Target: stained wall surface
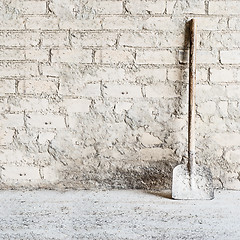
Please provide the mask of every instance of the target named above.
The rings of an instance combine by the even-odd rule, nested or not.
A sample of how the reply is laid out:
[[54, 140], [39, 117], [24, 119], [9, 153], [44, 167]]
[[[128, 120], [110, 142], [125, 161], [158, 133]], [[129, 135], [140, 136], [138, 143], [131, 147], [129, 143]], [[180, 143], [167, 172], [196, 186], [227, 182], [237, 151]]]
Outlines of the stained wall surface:
[[95, 0], [2, 0], [0, 4], [0, 127], [0, 175], [2, 188], [34, 187], [61, 188], [137, 188], [158, 189], [171, 187], [172, 167], [187, 160], [188, 44], [189, 40], [188, 23], [190, 19], [196, 18], [198, 27], [197, 42], [197, 92], [196, 142], [197, 162], [209, 166], [213, 174], [215, 187], [221, 188], [240, 189], [240, 56], [240, 1], [188, 0], [177, 1], [165, 0], [107, 0], [103, 1]]

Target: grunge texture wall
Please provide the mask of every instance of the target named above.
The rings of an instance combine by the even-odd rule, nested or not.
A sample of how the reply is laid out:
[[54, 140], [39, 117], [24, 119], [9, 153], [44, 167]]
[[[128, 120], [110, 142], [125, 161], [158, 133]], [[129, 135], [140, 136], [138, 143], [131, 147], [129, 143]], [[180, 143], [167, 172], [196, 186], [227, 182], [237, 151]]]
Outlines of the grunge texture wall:
[[1, 188], [37, 187], [54, 188], [134, 188], [159, 189], [171, 186], [171, 176], [173, 167], [187, 160], [187, 127], [188, 43], [189, 39], [188, 22], [193, 17], [197, 18], [198, 25], [197, 80], [197, 111], [196, 128], [197, 161], [210, 167], [213, 173], [215, 187], [235, 189], [240, 189], [240, 27], [240, 1], [192, 0], [147, 0], [88, 0], [3, 0], [0, 4], [0, 117], [0, 172]]

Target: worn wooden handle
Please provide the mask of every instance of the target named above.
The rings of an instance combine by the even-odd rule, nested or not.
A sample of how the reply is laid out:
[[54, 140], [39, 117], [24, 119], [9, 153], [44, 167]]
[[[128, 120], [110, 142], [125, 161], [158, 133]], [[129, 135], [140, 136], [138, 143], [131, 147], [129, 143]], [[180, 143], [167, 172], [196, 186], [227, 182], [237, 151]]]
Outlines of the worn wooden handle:
[[188, 123], [188, 158], [190, 169], [193, 170], [195, 163], [195, 102], [196, 82], [196, 21], [197, 20], [193, 19], [190, 22], [190, 43], [189, 64], [189, 102]]

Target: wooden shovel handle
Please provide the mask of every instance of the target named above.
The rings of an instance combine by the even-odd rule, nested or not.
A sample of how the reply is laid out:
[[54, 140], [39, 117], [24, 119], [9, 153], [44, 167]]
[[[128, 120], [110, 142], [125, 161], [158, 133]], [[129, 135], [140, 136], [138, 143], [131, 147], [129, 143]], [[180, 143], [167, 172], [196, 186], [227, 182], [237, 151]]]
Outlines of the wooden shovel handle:
[[193, 19], [190, 22], [190, 43], [189, 64], [189, 102], [188, 123], [188, 159], [191, 170], [194, 167], [195, 163], [195, 102], [196, 82], [196, 21], [197, 20]]

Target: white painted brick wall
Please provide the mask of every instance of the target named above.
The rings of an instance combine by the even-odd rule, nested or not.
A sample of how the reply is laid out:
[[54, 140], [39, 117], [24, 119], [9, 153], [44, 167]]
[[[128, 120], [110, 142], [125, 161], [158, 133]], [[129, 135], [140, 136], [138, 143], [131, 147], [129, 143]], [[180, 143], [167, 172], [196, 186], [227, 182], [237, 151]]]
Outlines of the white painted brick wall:
[[[179, 163], [186, 154], [187, 144], [188, 58], [189, 41], [188, 22], [191, 18], [197, 18], [197, 83], [196, 90], [197, 118], [196, 122], [197, 152], [200, 163], [207, 164], [213, 171], [215, 182], [221, 180], [224, 187], [239, 189], [238, 171], [239, 165], [238, 160], [240, 148], [239, 126], [240, 86], [240, 2], [236, 0], [183, 1], [165, 0], [93, 0], [89, 1], [61, 0], [3, 0], [0, 11], [0, 143], [0, 162], [5, 168], [0, 174], [7, 187], [28, 186], [64, 188], [68, 187], [81, 188], [132, 187], [153, 189], [170, 188], [172, 167]], [[151, 169], [151, 175], [145, 179], [147, 169]]]

